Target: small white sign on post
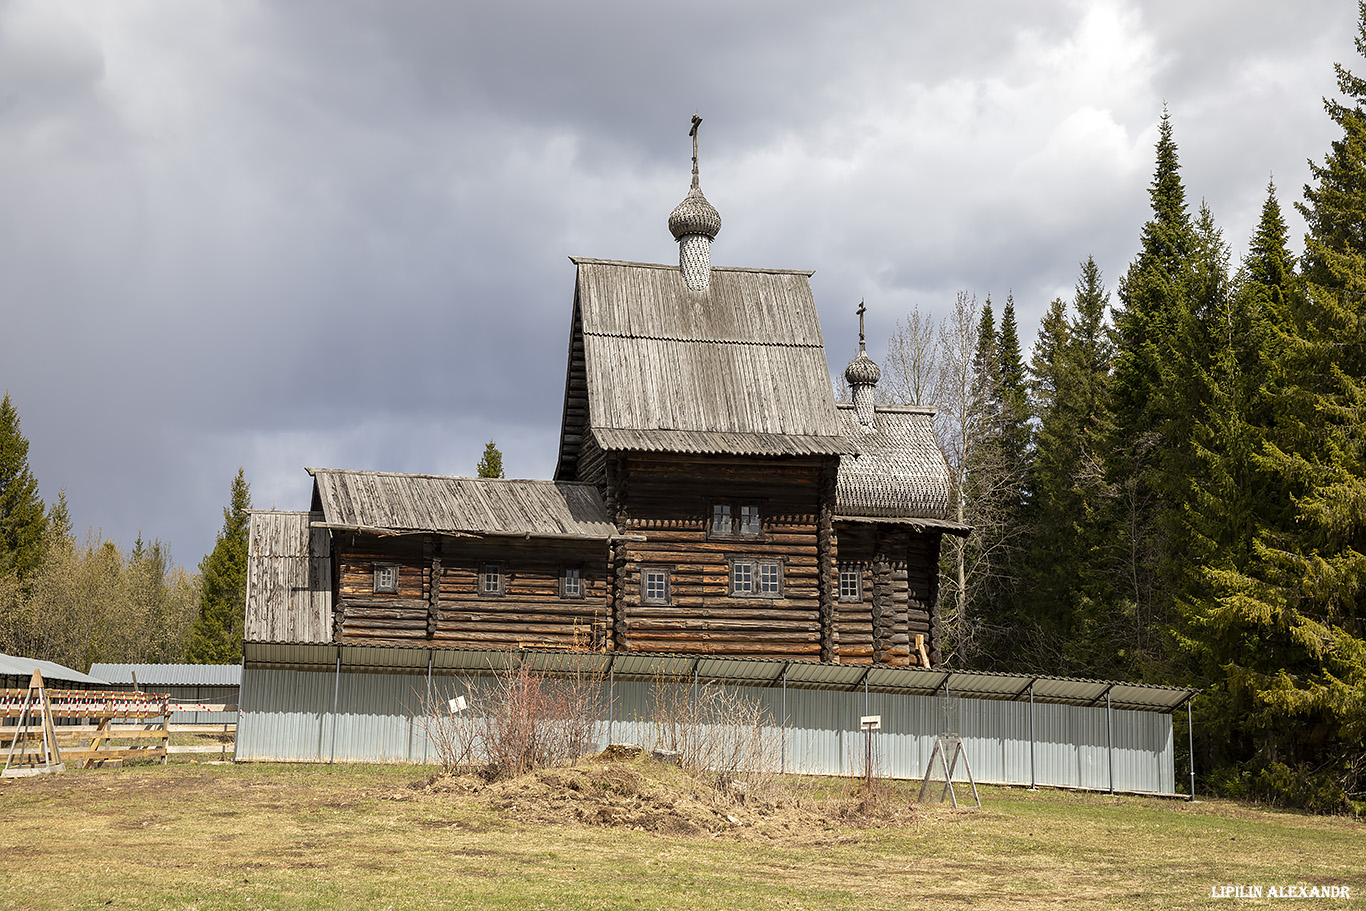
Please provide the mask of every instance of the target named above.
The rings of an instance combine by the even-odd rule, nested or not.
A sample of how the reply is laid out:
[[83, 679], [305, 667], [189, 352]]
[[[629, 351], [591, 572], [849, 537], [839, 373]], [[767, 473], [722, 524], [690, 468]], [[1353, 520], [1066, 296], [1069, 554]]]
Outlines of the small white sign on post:
[[452, 714], [462, 712], [468, 707], [464, 697], [458, 695], [450, 700], [449, 704]]
[[880, 715], [861, 716], [860, 725], [861, 729], [866, 730], [880, 730], [882, 724], [882, 720]]

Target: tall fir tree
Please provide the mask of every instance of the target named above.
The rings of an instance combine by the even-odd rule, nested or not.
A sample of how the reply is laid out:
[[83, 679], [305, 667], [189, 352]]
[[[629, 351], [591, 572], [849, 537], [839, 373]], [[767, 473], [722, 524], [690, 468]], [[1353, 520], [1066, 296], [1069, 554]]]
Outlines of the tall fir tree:
[[0, 573], [15, 572], [21, 581], [35, 571], [42, 561], [47, 518], [44, 505], [39, 495], [37, 481], [29, 467], [28, 458], [29, 443], [21, 431], [19, 416], [7, 391], [0, 403]]
[[[1230, 568], [1213, 576], [1213, 603], [1198, 615], [1200, 633], [1220, 651], [1206, 657], [1218, 669], [1211, 706], [1237, 713], [1238, 722], [1220, 744], [1225, 762], [1216, 784], [1236, 793], [1247, 792], [1320, 810], [1341, 810], [1366, 797], [1366, 580], [1366, 272], [1366, 82], [1339, 64], [1336, 68], [1342, 101], [1325, 101], [1327, 112], [1342, 132], [1321, 164], [1311, 164], [1312, 183], [1300, 208], [1307, 224], [1301, 281], [1284, 288], [1279, 283], [1288, 267], [1279, 218], [1264, 216], [1247, 273], [1258, 276], [1268, 335], [1264, 406], [1257, 411], [1261, 445], [1253, 466], [1266, 474], [1267, 505], [1259, 515], [1246, 571]], [[1366, 7], [1363, 3], [1355, 48], [1366, 56]]]
[[251, 506], [249, 486], [241, 468], [231, 484], [230, 505], [224, 509], [224, 523], [213, 550], [200, 563], [202, 586], [199, 615], [192, 625], [186, 655], [188, 662], [201, 664], [224, 664], [241, 661], [245, 611], [246, 577], [249, 528]]
[[1114, 429], [1108, 403], [1112, 351], [1106, 318], [1109, 296], [1093, 257], [1082, 264], [1073, 302], [1074, 316], [1069, 320], [1062, 300], [1055, 301], [1042, 323], [1031, 366], [1033, 410], [1037, 420], [1024, 523], [1029, 533], [1029, 547], [1021, 572], [1025, 593], [1016, 621], [1018, 636], [1010, 669], [1033, 671], [1045, 666], [1069, 673], [1102, 673], [1113, 669], [1111, 620], [1113, 613], [1107, 574], [1101, 570], [1110, 494], [1104, 479], [1104, 450]]
[[1191, 296], [1200, 282], [1201, 245], [1214, 239], [1202, 236], [1189, 218], [1169, 113], [1164, 110], [1160, 125], [1154, 177], [1149, 191], [1153, 217], [1142, 227], [1140, 251], [1118, 285], [1119, 306], [1114, 316], [1115, 360], [1110, 390], [1114, 427], [1106, 452], [1106, 478], [1112, 492], [1108, 563], [1116, 602], [1110, 614], [1115, 636], [1096, 670], [1138, 677], [1165, 674], [1173, 606], [1169, 589], [1177, 546], [1183, 473], [1190, 463], [1190, 413], [1200, 394], [1191, 387], [1199, 379], [1200, 343], [1190, 337], [1198, 322]]

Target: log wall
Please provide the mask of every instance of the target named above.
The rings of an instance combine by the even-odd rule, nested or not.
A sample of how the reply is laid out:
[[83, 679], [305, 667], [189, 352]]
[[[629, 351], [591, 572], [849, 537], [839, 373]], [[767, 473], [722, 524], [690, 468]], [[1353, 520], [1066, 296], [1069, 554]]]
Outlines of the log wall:
[[[616, 456], [608, 500], [616, 509], [619, 527], [626, 536], [646, 538], [621, 542], [615, 605], [618, 649], [820, 659], [822, 642], [817, 529], [821, 488], [821, 461], [654, 457], [636, 455]], [[730, 596], [730, 557], [772, 558], [782, 563], [783, 590], [781, 598]], [[763, 532], [755, 538], [709, 536], [713, 504], [718, 501], [739, 505], [759, 505]], [[652, 565], [669, 567], [671, 591], [669, 604], [643, 604], [641, 568]]]
[[840, 656], [843, 663], [873, 663], [897, 666], [918, 666], [922, 663], [915, 647], [915, 635], [922, 635], [932, 666], [939, 663], [939, 632], [937, 628], [937, 588], [940, 535], [923, 534], [890, 526], [880, 526], [861, 523], [838, 523], [840, 562], [859, 565], [863, 573], [863, 602], [838, 602]]
[[[338, 594], [335, 637], [339, 641], [362, 644], [496, 648], [537, 647], [595, 650], [607, 647], [607, 580], [604, 542], [451, 538], [415, 536], [378, 537], [346, 534], [333, 541], [338, 571]], [[373, 571], [376, 563], [398, 564], [398, 592], [390, 594], [373, 592]], [[479, 575], [484, 564], [497, 563], [503, 570], [504, 592], [500, 595], [485, 595], [479, 589]], [[580, 568], [585, 596], [580, 599], [561, 598], [561, 570], [567, 566]]]

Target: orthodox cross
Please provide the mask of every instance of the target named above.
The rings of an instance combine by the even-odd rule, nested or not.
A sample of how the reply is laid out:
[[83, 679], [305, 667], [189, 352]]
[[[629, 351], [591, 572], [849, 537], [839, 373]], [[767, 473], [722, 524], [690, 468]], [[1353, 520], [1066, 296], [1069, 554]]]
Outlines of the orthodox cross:
[[859, 319], [860, 350], [862, 351], [865, 347], [864, 316], [866, 307], [862, 299], [856, 312], [858, 313]]
[[693, 149], [692, 162], [692, 188], [699, 188], [698, 155], [698, 129], [703, 119], [695, 112], [691, 119], [691, 126], [689, 134], [692, 138]]

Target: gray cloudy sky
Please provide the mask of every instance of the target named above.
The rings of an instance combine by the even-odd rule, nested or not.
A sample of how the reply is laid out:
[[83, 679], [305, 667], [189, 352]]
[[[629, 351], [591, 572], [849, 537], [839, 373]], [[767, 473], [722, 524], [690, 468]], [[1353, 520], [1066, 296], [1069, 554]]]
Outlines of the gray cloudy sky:
[[1013, 290], [1026, 341], [1051, 298], [1071, 295], [1080, 260], [1094, 253], [1111, 289], [1137, 248], [1162, 104], [1169, 105], [1191, 201], [1205, 197], [1239, 258], [1273, 173], [1297, 243], [1303, 224], [1290, 206], [1335, 135], [1320, 98], [1335, 91], [1332, 63], [1354, 65], [1355, 5], [1347, 0], [1156, 0], [1152, 2], [687, 2], [243, 2], [0, 0], [0, 383], [19, 409], [45, 499], [66, 488], [77, 527], [95, 526], [126, 547], [140, 530], [192, 567], [212, 545], [236, 467], [245, 466], [256, 507], [307, 508], [306, 465], [471, 475], [487, 439], [499, 441], [509, 476], [550, 477], [557, 442], [573, 281], [569, 254], [660, 262], [677, 261], [665, 218], [689, 186], [688, 116], [702, 112], [702, 185], [726, 224], [712, 251], [717, 264], [809, 268], [834, 369], [856, 351], [855, 305], [868, 299], [872, 356], [880, 359], [886, 335], [911, 305], [943, 316], [959, 288], [1001, 301]]

